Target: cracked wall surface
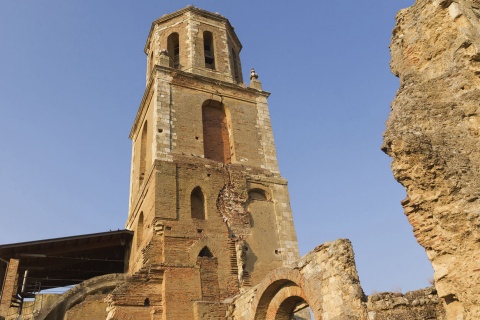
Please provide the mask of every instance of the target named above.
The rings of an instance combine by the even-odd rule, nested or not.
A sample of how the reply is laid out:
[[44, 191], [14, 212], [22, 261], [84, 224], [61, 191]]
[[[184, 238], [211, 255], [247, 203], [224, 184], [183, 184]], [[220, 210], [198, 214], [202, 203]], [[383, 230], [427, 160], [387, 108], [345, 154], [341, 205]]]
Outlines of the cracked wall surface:
[[434, 1], [418, 0], [414, 5], [399, 12], [391, 43], [391, 70], [400, 80], [400, 87], [393, 102], [384, 137], [383, 150], [392, 157], [392, 169], [395, 177], [406, 189], [408, 197], [401, 202], [418, 242], [425, 248], [434, 270], [435, 285], [439, 295], [444, 301], [448, 319], [480, 319], [480, 243], [479, 239], [480, 221], [479, 209], [480, 201], [480, 89], [480, 22], [480, 1]]

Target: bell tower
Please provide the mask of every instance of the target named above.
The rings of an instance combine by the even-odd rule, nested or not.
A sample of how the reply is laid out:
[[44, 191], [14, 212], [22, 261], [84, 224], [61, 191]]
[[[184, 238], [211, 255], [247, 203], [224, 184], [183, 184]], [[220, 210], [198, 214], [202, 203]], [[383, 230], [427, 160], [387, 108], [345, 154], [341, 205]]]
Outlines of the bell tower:
[[199, 319], [201, 313], [224, 315], [226, 306], [223, 301], [260, 282], [271, 270], [289, 264], [299, 257], [286, 180], [279, 173], [267, 102], [269, 93], [264, 91], [253, 68], [248, 86], [243, 83], [239, 54], [242, 47], [229, 21], [221, 15], [189, 6], [181, 10], [164, 16], [152, 23], [145, 48], [147, 57], [146, 88], [131, 130], [132, 154], [129, 212], [125, 227], [135, 232], [131, 250], [128, 273], [132, 276], [128, 282], [114, 291], [109, 302], [110, 319], [148, 319]]
[[144, 49], [147, 56], [147, 83], [155, 65], [161, 63], [159, 54], [163, 52], [168, 58], [168, 66], [174, 69], [223, 81], [238, 84], [243, 82], [239, 57], [242, 46], [228, 20], [219, 15], [204, 11], [196, 10], [191, 6], [172, 14], [164, 16], [153, 23]]

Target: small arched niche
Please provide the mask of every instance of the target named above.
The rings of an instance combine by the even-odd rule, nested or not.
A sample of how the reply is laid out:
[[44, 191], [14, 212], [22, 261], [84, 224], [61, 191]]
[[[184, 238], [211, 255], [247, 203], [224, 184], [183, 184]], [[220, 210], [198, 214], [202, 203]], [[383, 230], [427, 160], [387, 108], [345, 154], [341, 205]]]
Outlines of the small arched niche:
[[205, 198], [203, 193], [200, 187], [197, 187], [192, 190], [190, 199], [191, 201], [191, 217], [195, 219], [204, 220], [205, 220], [206, 217], [205, 212]]
[[167, 49], [170, 60], [170, 67], [177, 69], [180, 67], [180, 53], [179, 38], [179, 34], [175, 32], [171, 34], [170, 34], [167, 39]]
[[206, 246], [202, 248], [199, 253], [198, 256], [199, 257], [213, 258], [214, 257], [210, 250], [207, 246]]
[[225, 163], [231, 163], [232, 155], [230, 144], [230, 136], [228, 126], [228, 122], [224, 106], [221, 102], [209, 99], [202, 104], [202, 120], [203, 132], [204, 154], [205, 158]]
[[248, 191], [248, 198], [251, 202], [252, 200], [261, 201], [268, 201], [270, 200], [270, 196], [268, 192], [262, 189], [258, 188], [255, 188]]

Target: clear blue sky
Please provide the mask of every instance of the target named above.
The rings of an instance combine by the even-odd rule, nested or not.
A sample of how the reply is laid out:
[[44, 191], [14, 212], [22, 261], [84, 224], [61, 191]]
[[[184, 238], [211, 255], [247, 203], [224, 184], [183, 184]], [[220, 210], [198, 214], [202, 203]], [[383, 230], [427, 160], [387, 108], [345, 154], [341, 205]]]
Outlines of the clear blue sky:
[[128, 135], [145, 87], [145, 57], [143, 49], [151, 23], [155, 19], [191, 4], [224, 15], [230, 20], [243, 44], [241, 56], [245, 76], [251, 67], [255, 67], [266, 91], [272, 92], [269, 103], [281, 172], [289, 181], [291, 200], [301, 253], [305, 254], [319, 244], [338, 238], [350, 238], [353, 244], [361, 282], [365, 292], [399, 290], [405, 291], [427, 286], [432, 270], [424, 251], [416, 242], [400, 204], [405, 195], [404, 189], [395, 181], [389, 167], [390, 159], [380, 151], [382, 136], [392, 100], [398, 87], [398, 80], [390, 73], [388, 47], [395, 14], [401, 8], [411, 5], [414, 0], [380, 1], [365, 0], [327, 1], [163, 1], [26, 0], [0, 2], [0, 214], [0, 244], [122, 229], [127, 218], [131, 145]]

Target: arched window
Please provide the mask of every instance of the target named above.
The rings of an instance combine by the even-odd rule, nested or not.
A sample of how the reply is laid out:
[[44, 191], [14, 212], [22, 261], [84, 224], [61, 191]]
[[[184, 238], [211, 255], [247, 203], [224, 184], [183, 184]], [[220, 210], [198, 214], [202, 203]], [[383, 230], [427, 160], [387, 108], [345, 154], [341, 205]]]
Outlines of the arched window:
[[145, 177], [146, 165], [146, 161], [147, 141], [147, 121], [145, 121], [142, 131], [140, 144], [140, 157], [139, 178], [139, 184], [141, 185]]
[[211, 32], [207, 31], [203, 32], [204, 47], [205, 67], [211, 69], [215, 69], [214, 47], [214, 45], [213, 36]]
[[191, 216], [192, 218], [204, 220], [205, 218], [205, 201], [203, 193], [200, 187], [195, 187], [197, 188], [194, 188], [191, 194]]
[[204, 147], [204, 157], [213, 160], [225, 163], [230, 163], [231, 161], [230, 141], [227, 120], [223, 104], [217, 101], [212, 100], [208, 100], [203, 103], [202, 108], [203, 137]]
[[180, 54], [179, 37], [178, 33], [171, 33], [167, 39], [167, 49], [170, 60], [170, 67], [178, 69], [180, 65]]
[[137, 247], [139, 247], [143, 239], [144, 220], [143, 212], [141, 212], [138, 219], [136, 231], [135, 230], [136, 236], [136, 241]]
[[257, 188], [255, 188], [248, 191], [249, 200], [254, 200], [265, 201], [270, 200], [270, 195], [264, 190]]
[[203, 247], [201, 251], [199, 253], [198, 257], [202, 257], [213, 258], [213, 255], [207, 246], [206, 246], [204, 247]]

